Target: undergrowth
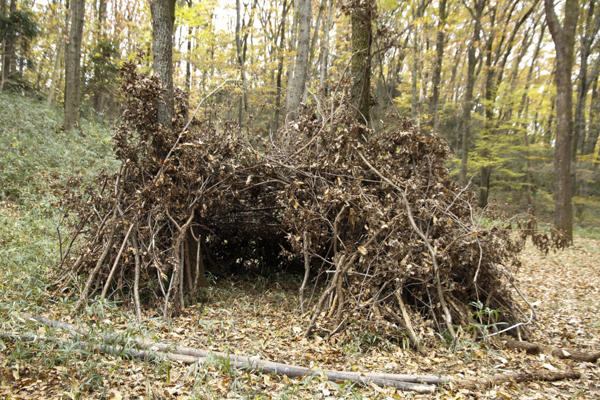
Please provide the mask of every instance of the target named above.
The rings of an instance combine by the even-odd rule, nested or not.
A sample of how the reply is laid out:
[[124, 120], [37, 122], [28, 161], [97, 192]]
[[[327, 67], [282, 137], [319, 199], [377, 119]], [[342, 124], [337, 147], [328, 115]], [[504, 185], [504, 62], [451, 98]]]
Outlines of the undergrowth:
[[47, 107], [38, 101], [15, 94], [1, 92], [0, 97], [0, 179], [0, 283], [0, 320], [3, 324], [7, 315], [14, 310], [34, 313], [48, 306], [49, 297], [46, 292], [48, 269], [59, 257], [58, 223], [61, 213], [55, 206], [69, 177], [78, 177], [87, 183], [101, 169], [113, 170], [116, 166], [111, 150], [110, 138], [111, 130], [108, 122], [81, 120], [81, 130], [67, 134], [62, 131], [63, 114], [59, 107]]

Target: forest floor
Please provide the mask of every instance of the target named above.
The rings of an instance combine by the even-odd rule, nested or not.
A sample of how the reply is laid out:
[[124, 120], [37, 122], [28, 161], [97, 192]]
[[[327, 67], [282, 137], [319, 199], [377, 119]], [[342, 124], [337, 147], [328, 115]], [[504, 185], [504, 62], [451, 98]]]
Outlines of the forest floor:
[[[40, 293], [36, 304], [47, 318], [93, 327], [98, 333], [119, 331], [187, 346], [249, 356], [283, 363], [343, 371], [371, 371], [408, 374], [428, 374], [475, 379], [496, 374], [524, 371], [577, 369], [582, 375], [580, 380], [551, 382], [505, 383], [480, 391], [472, 391], [451, 385], [441, 386], [433, 396], [370, 385], [366, 387], [325, 381], [320, 377], [291, 378], [267, 374], [236, 371], [223, 360], [214, 359], [204, 366], [134, 361], [48, 344], [0, 340], [0, 399], [217, 399], [221, 398], [270, 399], [404, 398], [433, 399], [487, 398], [494, 399], [563, 399], [600, 397], [600, 361], [595, 364], [558, 359], [548, 354], [532, 355], [504, 349], [497, 343], [472, 343], [465, 334], [452, 348], [443, 344], [432, 331], [422, 327], [420, 334], [429, 349], [426, 357], [406, 349], [406, 340], [369, 333], [342, 335], [330, 343], [317, 334], [309, 340], [301, 338], [307, 318], [301, 316], [297, 308], [298, 281], [293, 277], [281, 275], [275, 279], [231, 280], [218, 281], [204, 293], [202, 303], [187, 308], [183, 315], [167, 323], [160, 318], [149, 314], [141, 326], [133, 323], [133, 313], [108, 302], [93, 302], [81, 318], [69, 320], [66, 305], [51, 300], [47, 294]], [[587, 352], [600, 352], [600, 240], [579, 238], [568, 250], [544, 256], [529, 245], [523, 255], [523, 264], [517, 275], [517, 285], [535, 307], [539, 321], [531, 324], [531, 341], [549, 346], [571, 348]], [[57, 332], [23, 320], [17, 308], [1, 318], [2, 330], [15, 330], [49, 336]], [[0, 269], [0, 282], [5, 282], [6, 271]]]

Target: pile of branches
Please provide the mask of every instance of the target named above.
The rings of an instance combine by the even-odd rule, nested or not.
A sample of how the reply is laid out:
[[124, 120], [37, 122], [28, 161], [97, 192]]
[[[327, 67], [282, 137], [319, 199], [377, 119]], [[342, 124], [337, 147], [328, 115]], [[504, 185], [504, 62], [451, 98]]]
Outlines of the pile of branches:
[[[205, 269], [217, 274], [269, 267], [272, 271], [289, 262], [304, 265], [305, 275], [299, 296], [300, 308], [312, 304], [305, 336], [317, 327], [331, 336], [348, 328], [353, 321], [368, 321], [373, 326], [400, 326], [418, 349], [418, 338], [412, 326], [428, 321], [438, 331], [455, 335], [455, 326], [472, 323], [474, 308], [499, 310], [492, 321], [518, 325], [530, 318], [517, 305], [508, 289], [527, 235], [543, 250], [565, 244], [560, 235], [539, 233], [532, 214], [501, 221], [495, 209], [477, 210], [473, 193], [450, 179], [446, 163], [451, 151], [441, 137], [424, 135], [406, 119], [399, 119], [397, 129], [376, 133], [355, 121], [355, 112], [343, 96], [337, 96], [315, 110], [305, 105], [296, 120], [282, 128], [275, 139], [250, 136], [233, 123], [220, 126], [193, 118], [185, 125], [185, 96], [180, 92], [173, 130], [167, 130], [156, 122], [156, 107], [163, 93], [156, 79], [138, 74], [134, 63], [126, 63], [122, 71], [126, 110], [113, 138], [115, 155], [122, 162], [118, 173], [99, 175], [93, 188], [81, 191], [74, 182], [63, 200], [67, 213], [74, 213], [71, 239], [57, 270], [62, 276], [87, 275], [73, 314], [95, 294], [133, 300], [139, 320], [142, 306], [158, 307], [166, 317], [181, 310], [200, 286], [206, 286]], [[316, 302], [304, 300], [304, 292], [311, 279], [319, 294]], [[80, 235], [79, 246], [72, 245]]]

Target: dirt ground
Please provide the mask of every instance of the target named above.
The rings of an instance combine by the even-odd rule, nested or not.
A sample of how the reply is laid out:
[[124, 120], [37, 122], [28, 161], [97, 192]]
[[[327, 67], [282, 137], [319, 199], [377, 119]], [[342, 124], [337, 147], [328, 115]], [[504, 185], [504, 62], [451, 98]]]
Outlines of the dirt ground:
[[[101, 303], [90, 306], [86, 317], [76, 321], [69, 320], [64, 306], [55, 305], [44, 316], [57, 320], [87, 325], [99, 331], [125, 331], [132, 335], [159, 339], [187, 346], [249, 356], [290, 364], [343, 371], [366, 371], [411, 374], [428, 374], [475, 379], [495, 374], [542, 370], [578, 370], [582, 374], [579, 380], [550, 382], [506, 383], [476, 391], [461, 388], [453, 384], [440, 387], [433, 396], [374, 386], [365, 387], [324, 381], [321, 377], [292, 379], [268, 374], [238, 372], [222, 360], [214, 360], [205, 366], [133, 361], [90, 353], [78, 353], [56, 346], [0, 340], [0, 399], [62, 398], [67, 399], [211, 399], [215, 398], [272, 399], [402, 398], [437, 399], [486, 398], [495, 399], [573, 399], [600, 398], [600, 361], [595, 364], [558, 359], [550, 354], [528, 355], [522, 352], [503, 349], [501, 343], [490, 339], [488, 344], [471, 342], [466, 332], [453, 347], [445, 345], [429, 326], [415, 327], [429, 350], [427, 356], [421, 356], [409, 350], [406, 338], [362, 332], [342, 335], [329, 342], [318, 335], [308, 341], [301, 338], [307, 317], [300, 316], [297, 307], [298, 282], [283, 277], [275, 280], [219, 281], [203, 294], [203, 302], [187, 308], [184, 314], [169, 323], [150, 313], [141, 327], [133, 324], [133, 313], [119, 309], [111, 310]], [[531, 341], [548, 346], [575, 349], [586, 352], [600, 352], [600, 240], [577, 238], [573, 246], [564, 251], [543, 256], [529, 245], [523, 255], [523, 265], [516, 276], [517, 286], [535, 309], [538, 320], [530, 323]], [[50, 333], [43, 327], [32, 327], [41, 335]], [[529, 316], [529, 306], [522, 301], [521, 309]]]

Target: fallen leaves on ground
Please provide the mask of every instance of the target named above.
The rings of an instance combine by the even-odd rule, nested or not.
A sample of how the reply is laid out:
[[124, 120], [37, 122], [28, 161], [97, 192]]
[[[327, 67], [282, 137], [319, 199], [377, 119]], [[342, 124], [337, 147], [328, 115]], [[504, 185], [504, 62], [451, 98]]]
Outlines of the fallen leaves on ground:
[[[58, 305], [47, 312], [46, 317], [91, 326], [99, 330], [117, 330], [191, 347], [257, 357], [261, 359], [322, 369], [418, 374], [436, 374], [474, 379], [491, 375], [523, 371], [578, 369], [583, 377], [576, 381], [507, 383], [476, 392], [449, 385], [443, 387], [434, 395], [422, 395], [374, 385], [363, 387], [341, 382], [329, 382], [318, 376], [293, 379], [283, 376], [235, 371], [223, 360], [214, 359], [205, 366], [131, 361], [98, 354], [79, 354], [37, 343], [0, 342], [0, 399], [66, 399], [70, 398], [111, 399], [135, 399], [300, 398], [313, 399], [362, 398], [393, 399], [400, 398], [431, 399], [495, 398], [500, 399], [551, 399], [596, 398], [600, 395], [600, 365], [558, 359], [549, 354], [529, 355], [520, 352], [504, 350], [494, 338], [485, 343], [470, 341], [466, 330], [454, 350], [448, 347], [426, 326], [416, 327], [429, 348], [426, 358], [408, 350], [408, 340], [402, 335], [377, 335], [369, 332], [342, 334], [329, 341], [317, 334], [309, 340], [301, 338], [308, 318], [300, 315], [297, 306], [298, 281], [282, 276], [277, 280], [220, 281], [204, 293], [204, 302], [188, 307], [181, 316], [168, 323], [153, 314], [140, 326], [134, 327], [132, 315], [115, 312], [103, 314], [88, 308], [87, 320], [69, 321]], [[531, 341], [547, 346], [571, 348], [587, 352], [600, 351], [600, 321], [597, 316], [600, 299], [600, 240], [577, 238], [573, 247], [544, 256], [528, 245], [523, 255], [523, 265], [516, 275], [518, 287], [533, 306], [539, 319], [530, 325]], [[520, 308], [529, 316], [529, 305], [521, 301]]]

